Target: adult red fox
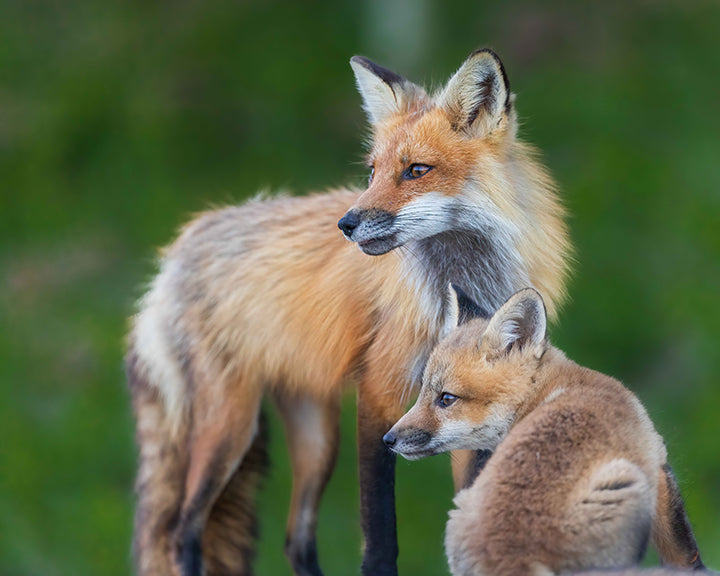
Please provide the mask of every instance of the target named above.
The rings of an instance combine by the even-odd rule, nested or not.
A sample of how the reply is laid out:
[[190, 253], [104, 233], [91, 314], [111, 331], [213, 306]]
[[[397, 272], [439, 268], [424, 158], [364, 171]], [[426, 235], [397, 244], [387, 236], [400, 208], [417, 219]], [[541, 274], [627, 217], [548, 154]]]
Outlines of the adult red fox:
[[369, 154], [370, 180], [366, 191], [338, 190], [323, 194], [258, 200], [202, 214], [183, 228], [177, 240], [162, 252], [159, 272], [141, 301], [131, 329], [126, 362], [137, 425], [139, 461], [134, 547], [140, 575], [250, 574], [254, 534], [253, 498], [263, 464], [263, 438], [257, 425], [263, 396], [272, 396], [286, 427], [293, 472], [293, 487], [285, 551], [297, 574], [320, 576], [315, 540], [317, 506], [336, 459], [340, 394], [345, 384], [359, 385], [358, 416], [362, 529], [366, 537], [362, 573], [374, 576], [395, 575], [397, 551], [394, 497], [394, 457], [381, 438], [417, 389], [426, 359], [437, 340], [444, 315], [447, 282], [456, 282], [488, 312], [495, 309], [520, 287], [532, 285], [543, 293], [553, 314], [564, 295], [569, 249], [563, 211], [552, 182], [531, 148], [516, 139], [516, 116], [504, 69], [494, 52], [483, 50], [473, 53], [442, 90], [432, 96], [404, 78], [357, 56], [350, 61], [374, 132]]
[[383, 438], [394, 451], [410, 459], [457, 449], [490, 450], [494, 453], [477, 479], [455, 497], [457, 509], [450, 512], [446, 533], [446, 551], [453, 576], [515, 576], [568, 573], [579, 570], [629, 568], [642, 560], [651, 537], [662, 561], [680, 568], [703, 568], [676, 482], [669, 467], [664, 444], [638, 399], [616, 380], [573, 363], [546, 341], [546, 314], [541, 296], [533, 289], [523, 289], [510, 298], [490, 319], [472, 319], [456, 328], [461, 308], [452, 296], [444, 338], [430, 356], [417, 403]]

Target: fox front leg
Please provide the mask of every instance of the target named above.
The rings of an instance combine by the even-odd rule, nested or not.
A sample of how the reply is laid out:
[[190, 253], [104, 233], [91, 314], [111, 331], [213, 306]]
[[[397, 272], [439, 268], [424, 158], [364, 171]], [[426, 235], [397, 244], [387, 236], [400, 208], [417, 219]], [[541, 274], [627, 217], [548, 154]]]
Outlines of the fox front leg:
[[389, 386], [386, 379], [373, 379], [371, 370], [359, 387], [358, 402], [358, 443], [361, 507], [361, 521], [365, 544], [362, 566], [362, 576], [397, 576], [397, 562], [398, 552], [394, 489], [395, 477], [395, 456], [383, 442], [382, 437], [402, 414], [401, 388]]

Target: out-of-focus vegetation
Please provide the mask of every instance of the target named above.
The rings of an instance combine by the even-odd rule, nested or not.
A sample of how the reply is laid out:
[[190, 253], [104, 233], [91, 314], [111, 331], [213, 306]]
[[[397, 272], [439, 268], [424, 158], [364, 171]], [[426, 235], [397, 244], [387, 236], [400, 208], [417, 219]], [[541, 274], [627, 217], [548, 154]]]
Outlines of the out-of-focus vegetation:
[[[712, 1], [578, 2], [381, 1], [308, 3], [273, 0], [250, 2], [143, 2], [4, 2], [0, 19], [0, 533], [0, 573], [18, 575], [117, 575], [129, 573], [134, 462], [133, 425], [121, 364], [126, 319], [153, 270], [154, 253], [192, 213], [212, 205], [240, 201], [264, 187], [304, 191], [366, 180], [361, 160], [365, 123], [347, 59], [359, 52], [420, 82], [439, 84], [477, 47], [490, 45], [504, 57], [526, 138], [540, 147], [569, 207], [577, 258], [570, 300], [551, 336], [577, 361], [621, 378], [643, 399], [666, 440], [706, 561], [720, 568], [720, 216], [720, 47], [720, 5]], [[441, 537], [452, 494], [447, 457], [416, 463], [399, 462], [397, 490], [402, 573], [417, 575], [446, 573]], [[353, 396], [346, 401], [340, 461], [321, 509], [319, 540], [321, 560], [328, 574], [357, 574], [360, 555]], [[273, 420], [273, 470], [260, 504], [263, 529], [258, 574], [289, 574], [282, 552], [285, 512], [289, 498], [289, 468], [281, 430]]]

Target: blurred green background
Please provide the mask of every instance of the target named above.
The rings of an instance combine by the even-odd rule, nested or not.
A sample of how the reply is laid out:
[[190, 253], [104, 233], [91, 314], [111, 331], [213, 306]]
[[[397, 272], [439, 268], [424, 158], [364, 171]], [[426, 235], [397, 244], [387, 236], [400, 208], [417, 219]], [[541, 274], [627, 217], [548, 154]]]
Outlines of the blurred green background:
[[[314, 2], [146, 1], [63, 2], [6, 0], [0, 9], [0, 572], [9, 575], [117, 575], [129, 573], [135, 455], [132, 418], [121, 363], [126, 320], [154, 269], [155, 253], [196, 210], [242, 200], [262, 188], [304, 191], [366, 181], [366, 170], [361, 163], [366, 126], [347, 59], [359, 52], [419, 82], [438, 86], [474, 48], [491, 46], [503, 57], [517, 101], [523, 137], [540, 147], [569, 207], [577, 258], [569, 302], [551, 336], [575, 360], [623, 379], [642, 398], [665, 438], [707, 563], [720, 569], [720, 113], [720, 4], [714, 1], [568, 2], [394, 0]], [[401, 573], [419, 575], [447, 574], [441, 542], [452, 494], [448, 458], [438, 457], [417, 463], [399, 462], [397, 484]], [[345, 402], [340, 460], [321, 509], [319, 540], [321, 561], [327, 574], [357, 574], [360, 552], [353, 393]], [[272, 473], [260, 502], [262, 529], [258, 574], [290, 574], [282, 552], [290, 473], [282, 433], [273, 418]]]

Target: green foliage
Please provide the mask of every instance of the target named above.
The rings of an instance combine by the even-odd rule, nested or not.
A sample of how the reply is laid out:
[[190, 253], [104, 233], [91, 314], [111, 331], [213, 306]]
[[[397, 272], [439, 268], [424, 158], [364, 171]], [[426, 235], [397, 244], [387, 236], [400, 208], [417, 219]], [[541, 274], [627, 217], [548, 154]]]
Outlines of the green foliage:
[[[263, 187], [307, 190], [365, 181], [361, 142], [366, 129], [347, 60], [361, 52], [417, 81], [439, 84], [472, 49], [489, 44], [504, 57], [523, 124], [522, 135], [540, 148], [568, 203], [577, 258], [570, 302], [552, 333], [555, 342], [580, 362], [621, 378], [641, 396], [666, 439], [706, 561], [720, 567], [720, 491], [719, 388], [720, 262], [720, 116], [714, 111], [720, 90], [719, 5], [710, 2], [580, 3], [515, 1], [498, 3], [420, 1], [305, 3], [276, 0], [261, 2], [7, 2], [0, 22], [0, 326], [0, 574], [125, 574], [129, 573], [134, 459], [132, 420], [121, 364], [127, 316], [153, 270], [153, 254], [194, 211], [246, 198]], [[441, 538], [452, 494], [447, 457], [416, 463], [399, 462], [397, 490], [402, 572], [420, 575], [446, 572]], [[321, 509], [319, 547], [326, 573], [357, 574], [360, 546], [353, 400], [347, 396], [340, 461]], [[263, 532], [258, 573], [289, 574], [282, 552], [290, 473], [281, 429], [273, 419], [273, 471], [261, 501]]]

